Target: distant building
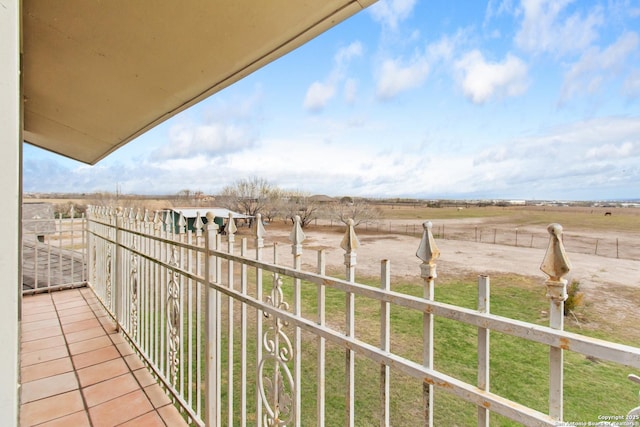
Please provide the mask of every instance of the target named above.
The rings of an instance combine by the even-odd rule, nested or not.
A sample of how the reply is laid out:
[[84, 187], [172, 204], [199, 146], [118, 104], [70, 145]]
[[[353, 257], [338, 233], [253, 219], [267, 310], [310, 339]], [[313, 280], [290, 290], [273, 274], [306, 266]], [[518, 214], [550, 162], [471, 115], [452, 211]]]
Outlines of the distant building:
[[225, 226], [230, 214], [234, 220], [241, 219], [250, 219], [254, 217], [247, 215], [232, 211], [225, 208], [215, 208], [203, 207], [199, 208], [185, 207], [175, 207], [164, 211], [163, 212], [162, 217], [163, 223], [167, 224], [167, 216], [170, 215], [171, 217], [170, 221], [173, 225], [174, 233], [179, 233], [179, 222], [181, 214], [186, 220], [186, 230], [195, 231], [195, 224], [199, 215], [204, 225], [208, 222], [206, 216], [210, 211], [214, 217], [214, 222], [220, 227], [221, 231]]

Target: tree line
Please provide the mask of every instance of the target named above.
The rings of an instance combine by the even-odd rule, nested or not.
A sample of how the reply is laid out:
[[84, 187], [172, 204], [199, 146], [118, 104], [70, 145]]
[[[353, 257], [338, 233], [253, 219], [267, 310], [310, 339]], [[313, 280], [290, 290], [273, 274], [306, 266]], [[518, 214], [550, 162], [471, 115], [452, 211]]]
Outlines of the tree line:
[[295, 217], [299, 215], [302, 228], [307, 226], [316, 219], [325, 219], [338, 221], [346, 224], [349, 219], [353, 219], [355, 226], [380, 219], [381, 213], [377, 208], [363, 199], [355, 199], [347, 197], [332, 201], [321, 201], [305, 192], [297, 190], [284, 190], [270, 183], [265, 178], [255, 177], [241, 179], [223, 188], [220, 195], [216, 197], [216, 204], [225, 208], [254, 217], [260, 213], [265, 220], [270, 222], [280, 219], [293, 223]]

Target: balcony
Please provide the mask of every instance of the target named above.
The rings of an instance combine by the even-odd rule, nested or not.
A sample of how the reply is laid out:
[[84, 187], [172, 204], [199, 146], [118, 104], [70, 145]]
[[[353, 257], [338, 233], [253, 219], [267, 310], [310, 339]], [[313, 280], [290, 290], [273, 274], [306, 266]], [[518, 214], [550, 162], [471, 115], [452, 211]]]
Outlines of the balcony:
[[57, 425], [78, 426], [142, 425], [173, 426], [187, 425], [178, 411], [130, 346], [117, 331], [114, 321], [106, 312], [90, 288], [80, 288], [28, 296], [24, 297], [21, 342], [21, 425], [28, 426], [49, 422]]
[[[25, 293], [24, 301], [23, 347], [48, 342], [51, 337], [32, 338], [40, 330], [62, 330], [66, 338], [56, 338], [51, 347], [70, 359], [78, 374], [68, 383], [60, 382], [54, 396], [83, 396], [91, 422], [115, 425], [142, 416], [167, 421], [165, 410], [193, 425], [397, 425], [442, 425], [442, 396], [452, 396], [474, 412], [456, 421], [463, 425], [558, 425], [565, 417], [565, 372], [576, 372], [577, 367], [564, 360], [567, 353], [627, 367], [630, 373], [640, 368], [640, 348], [597, 339], [564, 330], [563, 311], [567, 282], [564, 278], [570, 268], [562, 240], [562, 227], [550, 225], [548, 250], [541, 261], [549, 307], [549, 327], [491, 314], [490, 278], [481, 275], [477, 285], [477, 306], [472, 309], [434, 300], [439, 252], [429, 224], [425, 222], [421, 241], [405, 256], [417, 256], [421, 263], [416, 273], [423, 285], [419, 296], [398, 291], [392, 282], [389, 260], [380, 261], [380, 280], [375, 284], [358, 282], [355, 275], [359, 241], [352, 223], [346, 227], [340, 246], [344, 252], [344, 274], [328, 275], [325, 252], [304, 250], [305, 234], [297, 221], [290, 231], [290, 246], [270, 241], [259, 217], [251, 231], [240, 234], [231, 219], [221, 231], [213, 221], [197, 220], [190, 230], [185, 219], [147, 211], [92, 207], [86, 218], [59, 221], [59, 235], [37, 248], [48, 255], [38, 266], [70, 274], [61, 281], [41, 277]], [[524, 350], [530, 342], [542, 349], [549, 364], [544, 376], [530, 379], [548, 384], [545, 409], [495, 392], [491, 385], [494, 337], [512, 336]], [[474, 381], [464, 380], [469, 375], [438, 369], [435, 346], [438, 318], [464, 325], [472, 341]], [[116, 378], [85, 379], [93, 369], [82, 361], [98, 349], [87, 347], [79, 354], [84, 343], [101, 342], [114, 359], [96, 362], [117, 365]], [[114, 381], [127, 383], [128, 396], [141, 399], [136, 413], [125, 408], [133, 400], [113, 395], [90, 403], [91, 389]], [[47, 378], [23, 384], [23, 415], [47, 397]], [[606, 414], [584, 422], [634, 421], [640, 410], [632, 400], [623, 414]], [[408, 348], [396, 345], [404, 332], [399, 330], [398, 316], [414, 318], [412, 336], [420, 337]], [[63, 259], [68, 246], [73, 246], [82, 269], [55, 269], [50, 266]], [[23, 348], [23, 375], [35, 363]], [[130, 418], [116, 420], [102, 405]], [[48, 327], [55, 312], [62, 327]], [[69, 326], [87, 321], [87, 330]], [[362, 401], [376, 402], [363, 411]], [[86, 286], [57, 293], [50, 290]], [[65, 371], [52, 374], [71, 376]], [[619, 383], [629, 382], [621, 375]]]

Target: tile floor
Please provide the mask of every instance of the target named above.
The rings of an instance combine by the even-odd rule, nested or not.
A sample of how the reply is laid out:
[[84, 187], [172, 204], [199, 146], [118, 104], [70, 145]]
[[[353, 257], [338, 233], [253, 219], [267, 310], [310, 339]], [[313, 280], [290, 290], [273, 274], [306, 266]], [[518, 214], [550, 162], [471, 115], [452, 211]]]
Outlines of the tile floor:
[[21, 333], [21, 395], [20, 426], [183, 426], [187, 425], [170, 400], [120, 334], [115, 331], [115, 326], [89, 287], [23, 297]]

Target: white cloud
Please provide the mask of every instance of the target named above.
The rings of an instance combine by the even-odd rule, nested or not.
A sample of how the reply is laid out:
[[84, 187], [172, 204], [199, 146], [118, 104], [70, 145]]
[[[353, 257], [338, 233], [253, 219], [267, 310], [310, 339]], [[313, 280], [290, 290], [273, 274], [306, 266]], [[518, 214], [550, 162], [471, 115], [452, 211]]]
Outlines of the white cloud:
[[344, 86], [344, 97], [347, 104], [354, 104], [356, 100], [357, 92], [358, 85], [356, 80], [352, 79], [346, 79]]
[[459, 75], [459, 80], [464, 93], [473, 103], [480, 104], [484, 103], [495, 97], [516, 96], [523, 94], [528, 87], [527, 72], [527, 67], [523, 61], [509, 53], [501, 63], [487, 62], [481, 52], [474, 50], [465, 55], [455, 63], [455, 68]]
[[384, 60], [381, 66], [377, 82], [376, 93], [379, 99], [386, 100], [390, 99], [404, 91], [418, 87], [424, 83], [429, 73], [430, 68], [425, 58], [418, 57], [408, 64], [402, 64], [400, 60], [388, 59]]
[[396, 29], [399, 23], [409, 17], [416, 3], [416, 0], [380, 0], [368, 9], [375, 21], [380, 22], [387, 27], [394, 30]]
[[562, 55], [569, 53], [579, 52], [592, 44], [598, 37], [598, 29], [604, 22], [603, 10], [597, 5], [587, 12], [585, 16], [577, 12], [567, 15], [564, 11], [574, 0], [522, 0], [523, 18], [522, 24], [515, 37], [515, 42], [518, 47], [528, 52], [537, 53], [550, 53]]
[[[303, 107], [307, 110], [313, 112], [318, 112], [323, 110], [335, 95], [337, 91], [337, 86], [345, 79], [346, 69], [353, 58], [362, 56], [363, 52], [363, 45], [358, 40], [338, 50], [334, 57], [334, 62], [333, 67], [324, 82], [316, 81], [311, 84], [307, 90], [303, 103]], [[348, 102], [355, 103], [355, 91], [344, 93]], [[352, 79], [346, 83], [345, 91], [355, 87], [355, 80]]]
[[305, 109], [315, 112], [320, 111], [325, 108], [327, 104], [335, 95], [335, 88], [333, 84], [329, 83], [322, 83], [316, 81], [310, 85], [305, 96], [303, 105]]
[[627, 157], [638, 151], [632, 142], [625, 142], [618, 145], [614, 144], [604, 144], [588, 149], [585, 155], [585, 159], [594, 159], [598, 160], [609, 159], [615, 159]]
[[256, 138], [249, 126], [241, 126], [231, 123], [211, 123], [205, 124], [181, 123], [173, 126], [169, 131], [169, 138], [168, 142], [151, 153], [150, 158], [153, 160], [186, 159], [202, 156], [208, 157], [217, 156], [230, 152], [243, 150], [254, 145]]
[[561, 101], [565, 101], [577, 94], [586, 92], [591, 94], [597, 92], [601, 89], [603, 82], [608, 78], [625, 70], [625, 66], [628, 58], [632, 53], [636, 52], [640, 43], [640, 39], [636, 33], [632, 32], [626, 32], [619, 37], [615, 42], [603, 50], [593, 47], [587, 50], [580, 58], [577, 62], [573, 64], [565, 76], [561, 96]]
[[623, 84], [623, 94], [629, 98], [635, 98], [640, 97], [640, 70], [635, 69], [630, 72], [628, 76], [625, 80]]

